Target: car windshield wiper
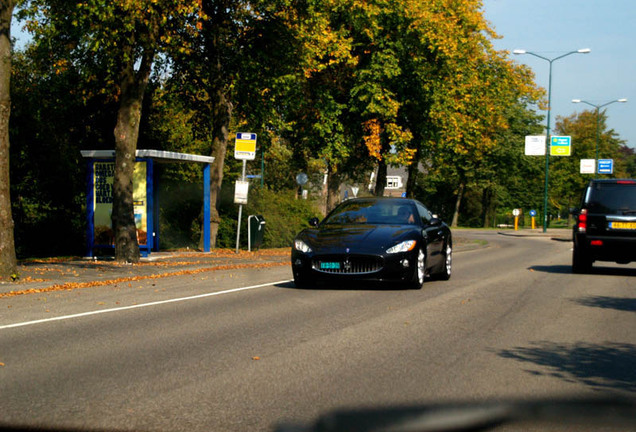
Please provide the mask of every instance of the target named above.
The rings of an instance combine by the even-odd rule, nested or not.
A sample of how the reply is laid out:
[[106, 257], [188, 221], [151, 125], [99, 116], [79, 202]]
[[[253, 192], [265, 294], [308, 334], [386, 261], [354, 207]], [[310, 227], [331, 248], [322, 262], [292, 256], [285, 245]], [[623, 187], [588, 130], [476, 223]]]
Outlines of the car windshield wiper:
[[608, 398], [583, 398], [581, 399], [550, 399], [531, 401], [499, 401], [475, 403], [441, 404], [405, 407], [337, 411], [321, 417], [312, 425], [298, 426], [279, 426], [275, 432], [378, 432], [382, 431], [401, 432], [450, 432], [487, 431], [504, 424], [510, 426], [517, 424], [522, 431], [524, 425], [551, 424], [562, 426], [601, 427], [618, 427], [633, 431], [636, 426], [636, 401], [630, 399]]

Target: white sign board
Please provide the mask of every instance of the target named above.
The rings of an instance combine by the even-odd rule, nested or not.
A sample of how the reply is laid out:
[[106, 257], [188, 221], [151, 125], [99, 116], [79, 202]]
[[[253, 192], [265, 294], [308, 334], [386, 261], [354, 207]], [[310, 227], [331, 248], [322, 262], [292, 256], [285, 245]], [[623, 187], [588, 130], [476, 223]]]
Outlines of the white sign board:
[[235, 159], [242, 160], [254, 160], [256, 153], [256, 145], [257, 135], [254, 133], [237, 133], [235, 140], [235, 154], [234, 152]]
[[534, 156], [544, 156], [546, 149], [546, 136], [525, 136], [525, 155]]
[[581, 159], [580, 162], [580, 173], [583, 174], [594, 174], [596, 170], [595, 167], [596, 167], [596, 163], [595, 159]]
[[245, 181], [236, 181], [235, 186], [234, 204], [247, 204], [249, 182]]

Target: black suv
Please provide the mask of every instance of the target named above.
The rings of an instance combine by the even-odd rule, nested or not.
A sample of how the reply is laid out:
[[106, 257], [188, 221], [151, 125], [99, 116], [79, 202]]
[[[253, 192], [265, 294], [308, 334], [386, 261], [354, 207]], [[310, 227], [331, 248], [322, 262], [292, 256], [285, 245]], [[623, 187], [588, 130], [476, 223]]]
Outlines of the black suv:
[[636, 260], [636, 179], [604, 179], [602, 180], [592, 180], [583, 192], [580, 208], [573, 211], [577, 218], [573, 234], [573, 254], [572, 269], [574, 273], [584, 273], [590, 271], [594, 261], [610, 261], [625, 264]]

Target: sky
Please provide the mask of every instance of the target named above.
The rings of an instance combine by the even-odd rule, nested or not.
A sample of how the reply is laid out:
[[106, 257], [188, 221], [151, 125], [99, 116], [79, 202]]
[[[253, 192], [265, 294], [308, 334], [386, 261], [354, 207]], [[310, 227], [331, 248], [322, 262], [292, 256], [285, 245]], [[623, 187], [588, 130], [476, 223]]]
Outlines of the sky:
[[530, 67], [535, 72], [535, 83], [547, 90], [549, 81], [549, 62], [531, 55], [513, 55], [512, 50], [523, 49], [551, 59], [572, 51], [585, 48], [591, 49], [590, 54], [574, 54], [552, 62], [552, 98], [551, 130], [553, 130], [557, 116], [565, 117], [586, 110], [596, 110], [589, 105], [572, 103], [571, 99], [579, 99], [598, 105], [622, 98], [628, 98], [628, 103], [613, 103], [600, 110], [607, 110], [608, 124], [629, 147], [636, 148], [636, 0], [483, 0], [485, 18], [500, 37], [492, 42], [497, 50], [508, 50], [514, 60]]

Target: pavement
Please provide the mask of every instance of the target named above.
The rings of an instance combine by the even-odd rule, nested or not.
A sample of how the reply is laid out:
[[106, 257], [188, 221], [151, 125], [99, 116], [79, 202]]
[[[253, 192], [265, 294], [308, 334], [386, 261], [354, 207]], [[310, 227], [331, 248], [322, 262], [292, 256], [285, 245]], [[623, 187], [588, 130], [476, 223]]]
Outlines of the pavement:
[[[227, 249], [216, 249], [210, 252], [186, 251], [169, 251], [153, 252], [147, 257], [142, 257], [138, 264], [123, 264], [115, 262], [111, 257], [90, 258], [86, 257], [61, 257], [23, 260], [19, 262], [18, 273], [19, 277], [14, 281], [0, 281], [0, 299], [14, 296], [86, 288], [151, 279], [155, 279], [203, 273], [277, 267], [290, 265], [290, 248], [280, 248], [278, 249], [264, 249], [250, 252]], [[516, 231], [512, 230], [497, 230], [498, 235], [521, 237], [548, 237], [555, 240], [564, 241], [571, 241], [571, 229], [548, 229], [546, 233], [539, 229], [535, 230], [525, 229]], [[454, 234], [454, 251], [457, 252], [487, 247], [487, 242], [474, 240], [462, 235], [462, 230], [456, 230]]]
[[554, 240], [559, 241], [572, 241], [572, 228], [548, 228], [545, 233], [541, 227], [536, 229], [522, 229], [516, 230], [512, 229], [506, 230], [502, 230], [498, 231], [498, 234], [502, 235], [520, 237], [548, 237]]

